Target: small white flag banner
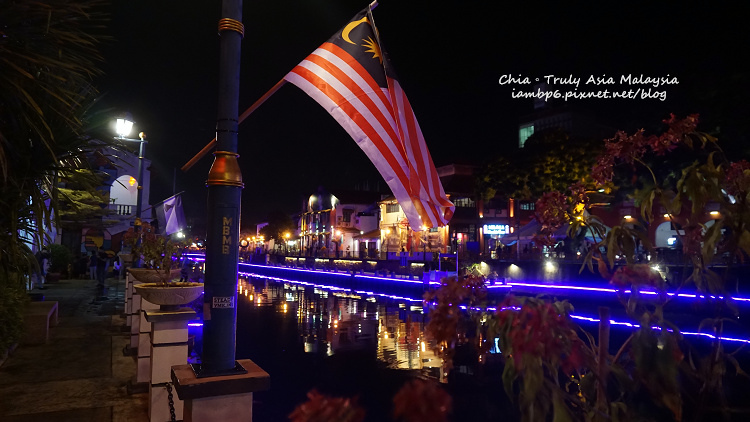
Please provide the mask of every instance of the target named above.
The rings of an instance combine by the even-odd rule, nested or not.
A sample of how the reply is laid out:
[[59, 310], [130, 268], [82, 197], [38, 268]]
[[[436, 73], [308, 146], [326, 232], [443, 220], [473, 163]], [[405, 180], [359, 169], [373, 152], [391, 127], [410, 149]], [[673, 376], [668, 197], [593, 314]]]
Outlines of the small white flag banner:
[[163, 234], [170, 235], [180, 231], [186, 226], [183, 208], [182, 205], [181, 197], [179, 194], [168, 199], [155, 207], [156, 216], [159, 222], [160, 232]]

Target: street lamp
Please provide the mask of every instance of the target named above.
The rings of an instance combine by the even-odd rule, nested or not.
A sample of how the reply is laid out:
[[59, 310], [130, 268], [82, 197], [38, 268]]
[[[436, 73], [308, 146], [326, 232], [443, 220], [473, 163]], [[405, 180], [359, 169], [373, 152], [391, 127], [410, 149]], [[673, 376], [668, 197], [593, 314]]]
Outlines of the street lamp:
[[[134, 230], [136, 237], [136, 246], [140, 246], [141, 240], [139, 232], [141, 231], [142, 193], [143, 188], [142, 184], [143, 178], [143, 162], [145, 155], [145, 151], [146, 137], [144, 132], [139, 132], [139, 139], [127, 138], [134, 123], [126, 118], [118, 118], [116, 121], [116, 133], [119, 135], [114, 139], [122, 141], [140, 142], [139, 152], [137, 188], [136, 209], [136, 216], [134, 224]], [[140, 268], [140, 256], [133, 256], [133, 268]]]
[[286, 250], [285, 255], [288, 255], [289, 250], [288, 249], [288, 244], [290, 236], [290, 234], [291, 233], [287, 232], [284, 234], [285, 240], [285, 248]]

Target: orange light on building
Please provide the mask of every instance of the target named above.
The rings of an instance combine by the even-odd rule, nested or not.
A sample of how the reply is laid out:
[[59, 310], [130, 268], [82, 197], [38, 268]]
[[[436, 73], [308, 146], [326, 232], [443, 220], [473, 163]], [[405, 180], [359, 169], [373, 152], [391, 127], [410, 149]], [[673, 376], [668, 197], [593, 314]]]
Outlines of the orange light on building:
[[134, 186], [136, 183], [137, 182], [135, 178], [131, 176], [130, 175], [129, 182], [130, 186]]

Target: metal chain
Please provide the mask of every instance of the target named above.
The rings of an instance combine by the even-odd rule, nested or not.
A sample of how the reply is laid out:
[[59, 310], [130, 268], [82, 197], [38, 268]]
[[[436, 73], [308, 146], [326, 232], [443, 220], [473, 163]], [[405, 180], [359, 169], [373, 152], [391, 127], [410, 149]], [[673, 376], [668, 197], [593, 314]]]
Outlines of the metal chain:
[[165, 385], [167, 390], [168, 396], [168, 404], [170, 409], [170, 413], [171, 421], [174, 422], [176, 421], [176, 417], [174, 403], [172, 388], [172, 387], [171, 383], [166, 383]]

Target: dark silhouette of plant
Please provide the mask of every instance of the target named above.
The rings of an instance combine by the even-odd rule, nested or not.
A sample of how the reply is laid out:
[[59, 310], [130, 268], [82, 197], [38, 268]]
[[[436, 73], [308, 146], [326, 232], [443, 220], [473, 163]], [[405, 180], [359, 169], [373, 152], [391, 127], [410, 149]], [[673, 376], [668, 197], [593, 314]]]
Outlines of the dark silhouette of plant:
[[357, 403], [357, 399], [333, 397], [322, 394], [314, 390], [307, 393], [308, 401], [297, 406], [289, 416], [291, 422], [362, 422], [365, 416], [365, 412]]
[[[142, 258], [143, 267], [157, 270], [160, 276], [161, 283], [165, 285], [170, 281], [170, 276], [171, 270], [179, 264], [183, 251], [187, 245], [187, 243], [157, 233], [156, 229], [148, 223], [143, 222], [139, 232], [135, 232], [133, 228], [129, 228], [123, 236], [123, 243], [130, 248], [133, 254]], [[140, 237], [140, 244], [137, 242]]]
[[58, 216], [59, 197], [58, 184], [63, 178], [72, 177], [73, 170], [86, 167], [85, 153], [90, 147], [90, 140], [83, 132], [88, 123], [84, 116], [96, 93], [92, 85], [93, 79], [101, 73], [98, 67], [101, 57], [98, 51], [104, 15], [103, 1], [74, 1], [56, 0], [44, 1], [0, 1], [0, 131], [0, 258], [0, 296], [8, 299], [0, 301], [0, 326], [13, 325], [0, 331], [0, 351], [16, 340], [18, 331], [14, 327], [20, 322], [26, 278], [38, 268], [27, 242], [40, 247], [49, 242], [42, 228], [51, 226]]
[[[591, 270], [595, 261], [601, 275], [618, 289], [620, 299], [632, 321], [640, 326], [627, 340], [610, 365], [617, 380], [631, 380], [618, 383], [624, 400], [607, 402], [617, 404], [617, 415], [635, 415], [633, 407], [648, 401], [652, 408], [668, 409], [670, 418], [681, 421], [685, 405], [699, 410], [710, 403], [726, 410], [723, 381], [727, 374], [727, 364], [733, 364], [738, 374], [744, 374], [732, 353], [727, 353], [721, 338], [726, 317], [738, 314], [727, 293], [727, 279], [733, 264], [746, 261], [750, 250], [750, 167], [745, 160], [730, 162], [712, 136], [695, 131], [698, 123], [697, 114], [679, 120], [673, 115], [663, 121], [669, 128], [660, 135], [648, 135], [642, 130], [629, 134], [622, 132], [605, 141], [604, 151], [591, 171], [595, 184], [582, 194], [579, 187], [569, 189], [580, 193], [563, 200], [560, 193], [549, 194], [537, 202], [537, 217], [544, 226], [554, 230], [567, 223], [573, 231], [581, 227], [601, 232], [601, 223], [586, 213], [576, 213], [574, 208], [589, 209], [584, 198], [594, 189], [617, 190], [615, 179], [630, 179], [635, 190], [628, 191], [640, 208], [641, 223], [612, 227], [588, 253], [585, 262]], [[662, 276], [648, 265], [636, 262], [636, 245], [639, 241], [652, 255], [654, 250], [643, 229], [664, 213], [664, 209], [672, 222], [682, 226], [677, 232], [683, 255], [693, 270], [676, 287], [682, 288], [692, 283], [699, 292], [710, 293], [705, 298], [716, 311], [716, 317], [706, 319], [700, 326], [716, 336], [710, 354], [703, 358], [682, 338], [679, 328], [664, 318], [664, 308], [671, 302]], [[698, 384], [695, 403], [685, 403], [682, 397], [685, 391], [678, 382], [678, 375]], [[667, 171], [650, 163], [661, 162], [677, 152], [680, 158], [672, 163], [678, 166]], [[704, 223], [708, 205], [719, 212], [710, 226]], [[717, 256], [723, 256], [727, 265], [721, 274], [714, 267]], [[627, 265], [615, 269], [615, 256], [624, 256]], [[643, 289], [658, 293], [653, 300], [645, 300]], [[620, 367], [618, 360], [627, 354], [626, 362]]]
[[[394, 416], [397, 420], [405, 422], [447, 422], [452, 408], [452, 398], [437, 383], [419, 379], [415, 379], [404, 384], [393, 398], [394, 410]], [[297, 406], [289, 416], [290, 421], [295, 422], [360, 422], [364, 420], [366, 412], [358, 403], [357, 397], [352, 398], [334, 397], [322, 394], [316, 390], [312, 390], [307, 394], [308, 400]]]
[[442, 279], [440, 288], [428, 291], [424, 296], [425, 302], [430, 309], [429, 314], [430, 319], [425, 328], [425, 334], [435, 352], [443, 361], [443, 369], [447, 375], [453, 365], [453, 358], [457, 344], [468, 342], [466, 334], [476, 315], [475, 307], [485, 302], [486, 296], [485, 279], [477, 275], [471, 275], [466, 277], [447, 277]]
[[437, 383], [418, 379], [407, 382], [393, 398], [394, 408], [394, 415], [397, 420], [401, 420], [405, 422], [447, 422], [452, 408], [452, 397], [447, 393]]
[[[565, 302], [552, 302], [537, 298], [507, 298], [495, 314], [476, 307], [475, 295], [482, 296], [483, 279], [461, 278], [446, 281], [427, 297], [434, 301], [427, 334], [437, 342], [439, 353], [450, 362], [453, 348], [462, 341], [469, 341], [466, 330], [478, 327], [477, 347], [497, 335], [504, 360], [503, 384], [509, 397], [516, 398], [523, 421], [549, 420], [620, 421], [705, 419], [708, 415], [729, 417], [724, 384], [731, 366], [737, 374], [744, 375], [733, 353], [727, 351], [721, 338], [724, 324], [737, 313], [727, 291], [726, 279], [733, 264], [746, 261], [750, 250], [750, 164], [745, 160], [729, 162], [711, 135], [695, 132], [697, 116], [678, 119], [672, 116], [664, 121], [669, 128], [662, 135], [648, 135], [642, 130], [630, 135], [620, 132], [605, 142], [604, 151], [591, 172], [595, 184], [576, 183], [562, 192], [544, 193], [536, 204], [536, 217], [543, 226], [542, 235], [550, 234], [567, 224], [569, 236], [586, 230], [596, 240], [581, 269], [597, 265], [600, 274], [615, 288], [619, 299], [634, 327], [630, 336], [610, 355], [609, 309], [601, 307], [598, 338], [580, 329], [568, 316], [571, 306]], [[627, 179], [630, 173], [629, 192], [640, 206], [642, 225], [652, 224], [661, 207], [682, 229], [678, 232], [684, 257], [693, 269], [676, 288], [694, 285], [716, 312], [716, 317], [705, 319], [700, 328], [715, 336], [709, 354], [701, 353], [682, 337], [679, 327], [665, 318], [665, 308], [672, 303], [664, 277], [648, 263], [639, 262], [635, 252], [638, 243], [653, 253], [653, 247], [639, 224], [615, 226], [608, 230], [599, 219], [589, 213], [592, 193], [601, 188], [610, 193], [619, 188], [614, 180]], [[662, 163], [678, 152], [677, 169], [652, 168], [652, 162]], [[708, 204], [719, 211], [710, 228], [704, 223]], [[713, 266], [716, 257], [723, 255], [728, 268], [719, 274]], [[624, 257], [625, 265], [616, 266], [616, 256]]]

